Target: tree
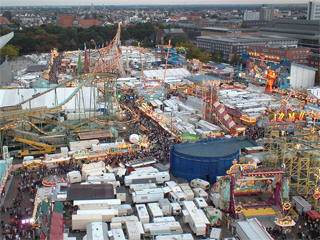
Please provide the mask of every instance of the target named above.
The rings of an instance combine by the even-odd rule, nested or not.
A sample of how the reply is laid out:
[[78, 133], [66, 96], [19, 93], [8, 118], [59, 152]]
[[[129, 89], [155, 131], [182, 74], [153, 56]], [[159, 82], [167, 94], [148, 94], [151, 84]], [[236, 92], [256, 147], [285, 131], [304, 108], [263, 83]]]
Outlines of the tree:
[[213, 55], [212, 56], [212, 61], [217, 62], [218, 62], [218, 63], [222, 61], [222, 57], [220, 51], [215, 51]]
[[3, 58], [7, 56], [10, 58], [11, 58], [15, 57], [19, 55], [19, 51], [15, 46], [11, 45], [7, 45], [3, 47], [0, 51], [0, 57]]
[[10, 11], [4, 11], [2, 15], [4, 17], [6, 17], [10, 22], [12, 18], [12, 15]]
[[206, 62], [210, 61], [211, 56], [209, 55], [211, 54], [205, 51], [201, 51], [199, 56], [199, 60], [204, 63], [208, 63]]
[[236, 66], [241, 63], [241, 58], [236, 54], [235, 53], [230, 61], [230, 64], [234, 66]]

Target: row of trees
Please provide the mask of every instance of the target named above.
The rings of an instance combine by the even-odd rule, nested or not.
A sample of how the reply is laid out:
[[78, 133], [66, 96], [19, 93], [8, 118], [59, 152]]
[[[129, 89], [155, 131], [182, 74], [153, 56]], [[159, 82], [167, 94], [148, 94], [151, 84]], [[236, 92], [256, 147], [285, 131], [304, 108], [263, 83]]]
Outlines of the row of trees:
[[[87, 29], [74, 27], [62, 27], [55, 25], [42, 25], [44, 26], [27, 28], [15, 32], [15, 37], [10, 41], [10, 45], [5, 46], [0, 52], [0, 57], [8, 56], [11, 57], [33, 53], [51, 52], [49, 51], [56, 47], [59, 51], [83, 49], [85, 44], [89, 48], [97, 48], [105, 46], [110, 42], [116, 33], [117, 29], [117, 25], [107, 26], [93, 26]], [[130, 39], [132, 45], [136, 45], [138, 41], [141, 42], [141, 47], [154, 47], [155, 41], [154, 42], [156, 31], [165, 27], [160, 24], [154, 24], [147, 22], [149, 23], [140, 23], [121, 28], [121, 41], [123, 43]], [[203, 62], [213, 61], [216, 62], [223, 62], [222, 54], [219, 52], [210, 53], [203, 49], [198, 48], [191, 42], [190, 42], [185, 34], [179, 35], [168, 35], [164, 38], [166, 43], [170, 39], [173, 47], [183, 47], [187, 49], [186, 58], [189, 59], [198, 59]], [[236, 65], [241, 59], [235, 55], [230, 64]], [[1, 30], [0, 35], [3, 35], [9, 32], [9, 30]]]
[[[107, 26], [93, 26], [86, 29], [74, 27], [62, 27], [54, 25], [42, 25], [44, 26], [27, 28], [15, 32], [15, 37], [9, 42], [19, 50], [20, 55], [23, 55], [32, 53], [49, 52], [51, 49], [56, 48], [60, 51], [83, 49], [85, 45], [92, 48], [106, 46], [112, 39], [116, 33], [117, 25]], [[156, 29], [151, 23], [140, 23], [135, 25], [131, 25], [121, 30], [121, 40], [124, 41], [131, 39], [142, 42], [142, 46], [148, 47], [152, 45]], [[9, 30], [2, 30], [0, 34], [3, 35], [9, 32]]]

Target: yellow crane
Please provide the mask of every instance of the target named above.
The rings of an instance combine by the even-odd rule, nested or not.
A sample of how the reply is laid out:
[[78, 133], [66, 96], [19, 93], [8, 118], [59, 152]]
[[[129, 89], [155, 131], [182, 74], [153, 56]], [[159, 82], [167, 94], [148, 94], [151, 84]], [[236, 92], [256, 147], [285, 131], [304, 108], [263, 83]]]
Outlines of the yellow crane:
[[53, 152], [57, 149], [56, 148], [55, 146], [42, 143], [25, 139], [19, 138], [14, 138], [14, 141], [24, 143], [32, 147], [35, 150], [24, 149], [26, 150], [20, 150], [18, 153], [18, 157], [22, 157], [28, 155], [36, 155]]

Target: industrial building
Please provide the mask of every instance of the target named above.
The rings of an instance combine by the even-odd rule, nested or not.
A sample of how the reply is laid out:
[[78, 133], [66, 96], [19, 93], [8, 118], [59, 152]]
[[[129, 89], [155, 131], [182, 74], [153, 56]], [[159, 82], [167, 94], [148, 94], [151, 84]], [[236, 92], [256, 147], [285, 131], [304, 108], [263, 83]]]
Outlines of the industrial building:
[[233, 55], [236, 54], [240, 56], [248, 51], [248, 46], [255, 46], [259, 45], [263, 46], [267, 45], [271, 47], [279, 47], [283, 46], [292, 47], [297, 46], [298, 41], [293, 38], [276, 36], [274, 35], [252, 35], [230, 36], [216, 36], [210, 35], [212, 36], [200, 36], [196, 38], [197, 47], [205, 49], [210, 52], [220, 52], [224, 60], [230, 61]]

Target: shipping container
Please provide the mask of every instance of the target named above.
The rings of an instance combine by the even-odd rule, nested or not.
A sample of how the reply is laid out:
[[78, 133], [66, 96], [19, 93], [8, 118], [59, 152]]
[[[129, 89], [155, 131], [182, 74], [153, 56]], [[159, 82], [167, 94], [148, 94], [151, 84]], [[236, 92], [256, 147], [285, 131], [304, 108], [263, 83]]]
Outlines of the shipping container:
[[293, 196], [292, 199], [292, 207], [294, 207], [300, 215], [301, 215], [312, 209], [312, 205], [310, 203], [300, 196]]

